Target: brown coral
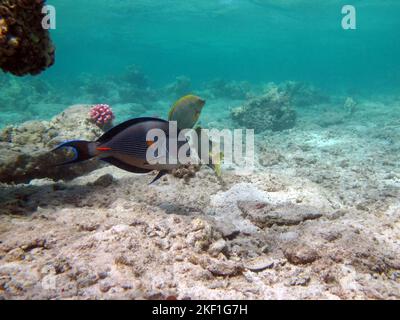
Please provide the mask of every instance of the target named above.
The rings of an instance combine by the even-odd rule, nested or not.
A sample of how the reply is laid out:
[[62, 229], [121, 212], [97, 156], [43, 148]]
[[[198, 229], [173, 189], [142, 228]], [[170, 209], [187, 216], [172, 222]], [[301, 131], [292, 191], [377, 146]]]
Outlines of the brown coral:
[[0, 0], [0, 67], [6, 72], [19, 76], [30, 74], [34, 75], [39, 73], [54, 64], [55, 50], [50, 38], [48, 30], [42, 28], [42, 21], [44, 17], [42, 10], [45, 0]]
[[231, 109], [231, 116], [233, 120], [243, 127], [252, 128], [257, 132], [262, 132], [266, 130], [279, 131], [290, 129], [295, 126], [297, 115], [292, 105], [291, 97], [287, 91], [283, 90], [279, 90], [278, 86], [274, 84], [270, 84], [266, 91], [266, 93], [258, 97], [253, 98], [249, 100], [243, 105], [237, 108]]
[[179, 168], [174, 170], [172, 174], [173, 174], [173, 176], [179, 179], [184, 179], [185, 182], [188, 182], [190, 179], [195, 177], [197, 171], [198, 172], [200, 170], [200, 166], [199, 165], [195, 165], [189, 164], [187, 165], [185, 165]]

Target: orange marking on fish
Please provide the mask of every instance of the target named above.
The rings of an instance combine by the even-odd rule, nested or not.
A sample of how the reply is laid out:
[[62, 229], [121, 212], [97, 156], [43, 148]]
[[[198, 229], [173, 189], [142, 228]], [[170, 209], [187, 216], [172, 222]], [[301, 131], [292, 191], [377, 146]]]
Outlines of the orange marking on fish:
[[111, 148], [107, 147], [98, 147], [97, 150], [100, 151], [111, 151]]

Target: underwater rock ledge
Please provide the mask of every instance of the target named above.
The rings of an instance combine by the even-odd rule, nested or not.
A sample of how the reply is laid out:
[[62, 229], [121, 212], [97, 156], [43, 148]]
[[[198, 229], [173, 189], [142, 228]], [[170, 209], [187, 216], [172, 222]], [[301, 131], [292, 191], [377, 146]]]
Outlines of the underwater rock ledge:
[[96, 161], [90, 161], [73, 166], [56, 167], [54, 164], [60, 162], [60, 154], [50, 153], [49, 151], [62, 142], [66, 140], [74, 139], [77, 137], [88, 140], [94, 140], [104, 132], [101, 129], [90, 121], [87, 117], [90, 107], [86, 105], [76, 105], [68, 108], [50, 121], [29, 121], [17, 126], [10, 126], [4, 129], [0, 133], [0, 182], [7, 183], [29, 183], [32, 179], [45, 178], [49, 178], [57, 180], [62, 179], [70, 179], [92, 171], [101, 165]]
[[297, 115], [291, 104], [290, 96], [287, 92], [279, 90], [278, 86], [273, 85], [267, 89], [266, 93], [261, 96], [251, 99], [243, 105], [241, 107], [235, 108], [231, 111], [232, 120], [240, 125], [249, 128], [254, 128], [256, 132], [262, 132], [267, 130], [280, 131], [293, 128], [295, 126]]

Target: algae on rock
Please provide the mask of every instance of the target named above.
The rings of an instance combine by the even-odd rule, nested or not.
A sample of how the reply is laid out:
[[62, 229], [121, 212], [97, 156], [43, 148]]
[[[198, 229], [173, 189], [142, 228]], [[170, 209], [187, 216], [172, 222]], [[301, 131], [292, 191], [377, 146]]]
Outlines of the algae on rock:
[[34, 179], [40, 178], [63, 179], [67, 179], [75, 177], [98, 168], [99, 164], [95, 161], [90, 161], [72, 166], [54, 166], [54, 164], [62, 162], [63, 153], [50, 153], [49, 151], [63, 141], [80, 138], [81, 139], [94, 140], [102, 134], [102, 130], [88, 120], [87, 115], [90, 107], [85, 105], [79, 105], [70, 107], [50, 121], [29, 121], [24, 123], [19, 126], [8, 126], [0, 132], [0, 182], [11, 183], [27, 183]]
[[293, 128], [296, 122], [296, 113], [291, 104], [290, 96], [285, 91], [280, 91], [278, 87], [273, 85], [268, 88], [266, 93], [261, 96], [257, 97], [246, 102], [245, 104], [238, 108], [233, 109], [231, 112], [232, 119], [240, 125], [249, 128], [255, 129], [256, 132], [262, 132], [267, 130], [280, 131]]

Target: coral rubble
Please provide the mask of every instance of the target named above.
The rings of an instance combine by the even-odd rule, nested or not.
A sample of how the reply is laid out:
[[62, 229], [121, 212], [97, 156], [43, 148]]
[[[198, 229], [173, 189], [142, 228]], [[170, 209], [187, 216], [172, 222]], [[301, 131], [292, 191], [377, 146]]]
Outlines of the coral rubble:
[[312, 85], [302, 82], [291, 81], [287, 81], [279, 85], [279, 90], [286, 93], [290, 98], [292, 102], [295, 106], [302, 107], [306, 107], [326, 103], [328, 103], [330, 99], [328, 95], [318, 88], [317, 88]]
[[[205, 170], [191, 180], [191, 188], [177, 179], [169, 178], [158, 185], [148, 187], [146, 177], [123, 174], [108, 166], [70, 183], [46, 184], [38, 182], [24, 189], [11, 188], [7, 193], [2, 192], [3, 212], [0, 216], [2, 239], [0, 246], [0, 298], [82, 299], [166, 299], [171, 296], [181, 299], [394, 299], [400, 298], [399, 281], [400, 260], [397, 254], [399, 229], [387, 227], [398, 223], [399, 210], [384, 210], [378, 216], [354, 210], [342, 212], [334, 208], [340, 200], [305, 180], [291, 179], [279, 174], [258, 173], [247, 178], [256, 182], [242, 183], [242, 178], [228, 174], [228, 186], [223, 191]], [[30, 213], [15, 217], [18, 211]], [[276, 191], [265, 191], [273, 187]]]
[[74, 166], [56, 167], [55, 164], [61, 162], [65, 154], [50, 153], [49, 151], [62, 142], [66, 140], [76, 139], [78, 137], [90, 140], [94, 140], [101, 135], [103, 131], [96, 125], [87, 119], [90, 107], [88, 106], [72, 106], [59, 115], [55, 117], [50, 121], [29, 121], [19, 126], [11, 126], [7, 127], [0, 132], [0, 182], [15, 183], [28, 182], [36, 178], [68, 179], [90, 171], [98, 167], [97, 161], [90, 161]]
[[140, 70], [138, 66], [135, 65], [131, 65], [126, 67], [125, 71], [122, 75], [120, 79], [126, 82], [130, 85], [139, 88], [143, 89], [148, 87], [149, 83], [148, 77]]
[[[77, 81], [78, 93], [80, 97], [84, 97], [88, 103], [90, 101], [92, 102], [100, 100], [106, 101], [111, 104], [122, 103], [145, 103], [154, 102], [155, 98], [155, 93], [153, 89], [149, 87], [147, 76], [136, 66], [128, 66], [121, 74], [113, 75], [102, 75], [84, 74], [80, 75]], [[73, 87], [68, 89], [75, 93], [76, 89], [77, 88]]]
[[29, 74], [34, 75], [39, 73], [54, 64], [55, 56], [55, 49], [50, 38], [48, 30], [42, 27], [42, 21], [44, 17], [42, 10], [44, 4], [44, 0], [0, 0], [0, 68], [17, 76], [21, 76]]
[[1, 112], [0, 123], [0, 128], [10, 124], [15, 124], [34, 119], [48, 119], [65, 109], [65, 105], [71, 105], [68, 101], [71, 98], [64, 94], [61, 88], [39, 77], [32, 77], [18, 78], [0, 71], [0, 85], [1, 89], [0, 100], [0, 108]]
[[249, 98], [250, 94], [251, 86], [248, 82], [244, 81], [239, 82], [237, 81], [229, 81], [222, 79], [214, 79], [206, 84], [206, 92], [213, 98], [225, 98], [241, 100], [244, 99]]
[[192, 83], [191, 84], [191, 79], [185, 76], [178, 76], [173, 83], [167, 85], [164, 89], [165, 93], [175, 98], [181, 97], [191, 93]]
[[251, 99], [240, 107], [234, 108], [231, 112], [232, 119], [240, 125], [249, 128], [253, 128], [257, 132], [261, 132], [266, 130], [279, 131], [292, 128], [295, 126], [296, 120], [296, 113], [292, 107], [290, 97], [286, 91], [281, 91], [277, 86], [273, 85], [269, 87], [266, 93], [261, 96]]
[[[28, 182], [21, 172], [36, 176], [56, 178], [55, 172], [44, 173], [52, 159], [32, 157], [31, 151], [48, 149], [65, 139], [80, 137], [90, 140], [102, 133], [98, 127], [84, 120], [91, 106], [75, 106], [49, 122], [30, 122], [3, 130], [0, 157], [1, 176], [4, 181], [6, 163], [8, 177], [14, 174], [16, 179], [7, 179], [0, 187], [0, 299], [165, 299], [172, 297], [179, 299], [400, 299], [400, 217], [398, 152], [400, 147], [398, 116], [400, 104], [379, 105], [360, 102], [357, 118], [365, 121], [363, 126], [354, 126], [353, 120], [340, 123], [334, 128], [317, 125], [328, 116], [309, 109], [299, 111], [302, 120], [291, 130], [262, 133], [256, 140], [258, 161], [254, 172], [242, 175], [230, 169], [224, 172], [224, 185], [205, 167], [187, 166], [151, 185], [147, 176], [132, 174], [110, 166], [99, 168], [69, 181], [33, 180], [28, 184], [13, 184], [17, 181]], [[85, 173], [94, 168], [74, 167], [77, 173]], [[2, 160], [4, 156], [14, 157], [8, 163]], [[24, 159], [30, 159], [31, 167], [26, 166]]]
[[344, 107], [347, 112], [351, 115], [352, 115], [356, 112], [358, 104], [352, 97], [347, 97], [344, 103]]

